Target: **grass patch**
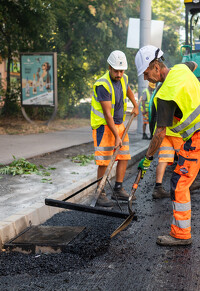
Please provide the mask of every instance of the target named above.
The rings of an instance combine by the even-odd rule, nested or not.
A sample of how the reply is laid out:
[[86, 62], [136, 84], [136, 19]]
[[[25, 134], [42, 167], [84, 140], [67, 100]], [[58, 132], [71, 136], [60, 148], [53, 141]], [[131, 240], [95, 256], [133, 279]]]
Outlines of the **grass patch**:
[[79, 165], [81, 166], [85, 166], [93, 160], [95, 159], [94, 154], [90, 155], [78, 155], [71, 158], [72, 162], [77, 163], [81, 164]]
[[[25, 159], [23, 158], [16, 159], [16, 158], [17, 157], [13, 156], [14, 161], [7, 166], [5, 166], [1, 165], [0, 170], [0, 174], [4, 174], [16, 176], [15, 175], [31, 174], [35, 174], [43, 176], [50, 176], [51, 174], [52, 173], [48, 172], [41, 164], [38, 168], [35, 164], [31, 163]], [[48, 168], [48, 170], [54, 170], [57, 168]], [[45, 178], [46, 182], [52, 180], [50, 179], [46, 179]]]

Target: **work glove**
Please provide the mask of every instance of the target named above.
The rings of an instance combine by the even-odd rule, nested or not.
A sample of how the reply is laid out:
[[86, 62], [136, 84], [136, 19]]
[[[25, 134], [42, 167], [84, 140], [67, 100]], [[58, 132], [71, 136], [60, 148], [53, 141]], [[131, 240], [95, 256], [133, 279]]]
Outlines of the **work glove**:
[[140, 162], [138, 166], [138, 169], [141, 169], [141, 178], [145, 177], [144, 176], [144, 175], [150, 166], [151, 162], [153, 159], [153, 157], [149, 157], [148, 160], [145, 156]]

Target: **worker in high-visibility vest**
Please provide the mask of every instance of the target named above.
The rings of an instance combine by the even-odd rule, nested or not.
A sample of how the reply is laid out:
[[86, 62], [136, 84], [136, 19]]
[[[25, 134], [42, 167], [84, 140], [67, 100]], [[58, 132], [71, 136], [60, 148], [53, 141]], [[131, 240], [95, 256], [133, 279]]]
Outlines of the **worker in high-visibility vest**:
[[148, 87], [142, 91], [142, 104], [140, 105], [140, 109], [142, 113], [143, 117], [143, 128], [142, 126], [143, 132], [142, 139], [150, 139], [147, 134], [146, 132], [147, 126], [149, 123], [149, 104], [151, 97], [152, 94], [156, 87], [156, 84], [149, 82]]
[[147, 126], [149, 123], [149, 104], [151, 96], [155, 88], [156, 84], [150, 82], [149, 81], [148, 88], [144, 89], [142, 93], [142, 103], [140, 107], [143, 117], [143, 139], [149, 139], [149, 138], [146, 132]]
[[[175, 157], [177, 159], [183, 140], [180, 134], [172, 132], [167, 126], [166, 130], [166, 134], [162, 142], [158, 151], [158, 163], [156, 169], [156, 182], [153, 190], [152, 197], [155, 199], [159, 199], [166, 198], [170, 197], [170, 193], [164, 189], [162, 184], [165, 172], [168, 165], [172, 165], [175, 161]], [[156, 127], [156, 115], [157, 115], [154, 102], [153, 101], [155, 96], [162, 85], [162, 83], [158, 83], [156, 88], [152, 94], [151, 99], [149, 105], [149, 121], [150, 131], [152, 136], [155, 131]], [[200, 182], [195, 179], [190, 188], [190, 193], [193, 194], [193, 191], [200, 188]], [[193, 61], [185, 62], [185, 64], [189, 67], [192, 72], [197, 68], [197, 64]]]
[[[122, 51], [116, 50], [109, 55], [107, 61], [109, 65], [109, 70], [99, 79], [95, 82], [91, 105], [91, 126], [93, 130], [93, 135], [95, 151], [95, 161], [98, 166], [97, 175], [98, 180], [104, 175], [115, 149], [120, 146], [119, 153], [116, 158], [117, 162], [116, 175], [116, 180], [114, 188], [114, 192], [111, 198], [115, 200], [118, 199], [128, 201], [129, 195], [122, 186], [128, 162], [131, 158], [129, 151], [129, 138], [127, 133], [124, 139], [123, 144], [121, 139], [125, 128], [123, 121], [125, 120], [127, 105], [127, 96], [133, 104], [132, 114], [136, 116], [139, 114], [139, 109], [133, 93], [128, 84], [128, 76], [124, 72], [128, 66], [125, 54]], [[101, 194], [97, 201], [97, 206], [110, 207], [116, 205], [106, 195], [105, 189], [104, 188]]]
[[173, 173], [171, 180], [171, 197], [173, 208], [173, 217], [170, 234], [159, 236], [157, 239], [157, 244], [166, 246], [183, 245], [188, 245], [192, 243], [191, 234], [191, 210], [190, 187], [199, 172], [200, 164], [200, 84], [198, 80], [186, 64], [178, 64], [169, 69], [164, 63], [163, 52], [158, 48], [152, 45], [148, 45], [141, 48], [137, 53], [135, 58], [135, 62], [139, 76], [143, 74], [145, 80], [155, 83], [162, 82], [162, 86], [154, 97], [154, 101], [157, 113], [157, 127], [149, 146], [145, 157], [140, 162], [138, 167], [142, 170], [142, 178], [150, 165], [154, 155], [159, 148], [166, 134], [167, 126], [173, 133], [179, 133], [182, 137], [184, 142], [180, 148], [177, 165]]

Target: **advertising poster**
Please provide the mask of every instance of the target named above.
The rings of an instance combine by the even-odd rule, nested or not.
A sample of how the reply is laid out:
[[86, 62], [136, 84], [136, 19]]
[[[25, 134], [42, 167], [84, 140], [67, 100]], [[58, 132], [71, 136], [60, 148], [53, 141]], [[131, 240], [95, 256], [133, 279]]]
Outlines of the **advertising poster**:
[[22, 90], [21, 99], [22, 105], [43, 105], [54, 106], [55, 102], [54, 97], [55, 90], [54, 85], [54, 56], [53, 52], [48, 54], [21, 54], [20, 64], [21, 72], [21, 86]]

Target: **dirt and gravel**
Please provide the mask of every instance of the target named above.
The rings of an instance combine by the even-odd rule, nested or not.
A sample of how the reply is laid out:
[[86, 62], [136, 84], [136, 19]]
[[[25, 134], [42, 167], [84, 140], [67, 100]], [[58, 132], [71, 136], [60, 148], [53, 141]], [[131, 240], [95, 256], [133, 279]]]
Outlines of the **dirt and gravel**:
[[[122, 223], [121, 219], [74, 211], [61, 212], [50, 219], [43, 225], [62, 226], [85, 226], [85, 230], [76, 237], [65, 249], [65, 253], [57, 254], [34, 254], [28, 255], [17, 253], [10, 253], [4, 252], [0, 254], [0, 290], [10, 291], [43, 290], [76, 290], [87, 291], [100, 290], [105, 291], [140, 290], [187, 290], [194, 291], [200, 290], [200, 276], [199, 265], [200, 259], [199, 246], [200, 227], [199, 198], [200, 190], [195, 190], [192, 195], [192, 227], [193, 245], [185, 247], [161, 247], [155, 244], [157, 236], [169, 232], [171, 219], [172, 208], [170, 199], [155, 200], [151, 197], [155, 181], [155, 171], [157, 159], [154, 160], [144, 179], [140, 183], [136, 193], [137, 199], [133, 204], [138, 220], [131, 223], [128, 228], [110, 240], [110, 234]], [[124, 186], [129, 193], [137, 173], [137, 164], [127, 170]], [[165, 189], [169, 190], [170, 179], [174, 166], [169, 166], [166, 171], [164, 183]], [[127, 211], [127, 205], [123, 202], [123, 210]], [[112, 194], [107, 185], [107, 193]]]
[[11, 135], [15, 134], [20, 135], [24, 135], [41, 133], [45, 133], [58, 131], [80, 127], [86, 126], [90, 126], [90, 119], [80, 118], [73, 118], [59, 119], [57, 118], [52, 121], [47, 125], [47, 121], [36, 120], [32, 120], [32, 123], [30, 123], [23, 118], [24, 117], [20, 118], [13, 117], [5, 118], [1, 117], [0, 120], [0, 135], [4, 135], [6, 134]]

